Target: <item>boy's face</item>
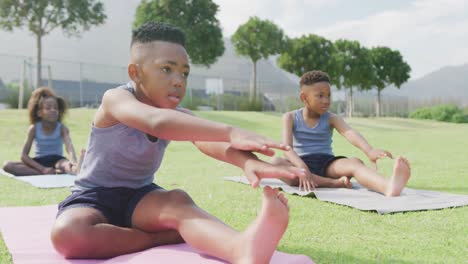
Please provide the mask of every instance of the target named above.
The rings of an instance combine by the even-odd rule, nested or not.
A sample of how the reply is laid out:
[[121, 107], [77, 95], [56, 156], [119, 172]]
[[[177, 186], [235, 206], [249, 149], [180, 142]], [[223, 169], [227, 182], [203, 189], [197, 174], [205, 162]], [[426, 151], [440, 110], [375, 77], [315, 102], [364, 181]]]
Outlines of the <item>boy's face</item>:
[[300, 96], [301, 100], [304, 104], [309, 110], [321, 115], [327, 112], [329, 108], [331, 100], [331, 91], [330, 86], [328, 82], [320, 82], [310, 85], [302, 85], [301, 90]]
[[187, 53], [184, 47], [178, 44], [162, 41], [154, 41], [154, 42], [143, 44], [137, 44], [137, 47], [132, 47], [132, 56], [135, 55], [136, 60], [134, 64], [136, 69], [136, 78], [132, 77], [130, 66], [129, 64], [129, 73], [132, 80], [136, 82], [142, 93], [140, 100], [155, 107], [175, 109], [180, 104], [186, 92], [187, 80], [190, 70]]

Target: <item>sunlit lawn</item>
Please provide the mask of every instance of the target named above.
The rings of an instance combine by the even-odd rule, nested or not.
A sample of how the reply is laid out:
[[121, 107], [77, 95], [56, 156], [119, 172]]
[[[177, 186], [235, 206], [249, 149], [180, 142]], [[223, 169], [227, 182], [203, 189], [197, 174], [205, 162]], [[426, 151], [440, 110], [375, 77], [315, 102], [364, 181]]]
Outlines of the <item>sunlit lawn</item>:
[[[319, 201], [315, 199], [288, 195], [291, 212], [289, 228], [279, 246], [280, 251], [309, 255], [316, 263], [467, 263], [468, 249], [468, 207], [440, 210], [381, 215]], [[393, 154], [406, 156], [411, 162], [413, 175], [408, 185], [415, 188], [462, 194], [468, 194], [468, 125], [404, 119], [352, 119], [348, 122], [363, 134], [373, 146], [390, 150]], [[214, 160], [205, 156], [189, 143], [172, 142], [169, 147], [161, 168], [157, 173], [156, 182], [167, 189], [182, 188], [192, 196], [197, 204], [237, 229], [243, 230], [255, 216], [260, 206], [260, 191], [251, 189], [247, 186], [221, 180], [223, 176], [238, 175], [242, 172], [238, 168]], [[68, 189], [41, 190], [24, 183], [0, 176], [0, 206], [16, 206], [56, 204], [69, 194]], [[0, 162], [19, 158], [28, 125], [26, 111], [2, 110], [0, 114]], [[280, 140], [280, 115], [267, 113], [231, 112], [197, 112], [199, 116], [252, 130], [275, 139]], [[85, 147], [94, 110], [73, 109], [65, 120], [72, 133], [72, 139], [77, 149]], [[334, 145], [335, 153], [341, 155], [365, 157], [335, 132]], [[0, 240], [0, 263], [11, 263], [11, 257], [2, 240]], [[392, 161], [380, 161], [380, 170], [387, 175], [391, 173]]]

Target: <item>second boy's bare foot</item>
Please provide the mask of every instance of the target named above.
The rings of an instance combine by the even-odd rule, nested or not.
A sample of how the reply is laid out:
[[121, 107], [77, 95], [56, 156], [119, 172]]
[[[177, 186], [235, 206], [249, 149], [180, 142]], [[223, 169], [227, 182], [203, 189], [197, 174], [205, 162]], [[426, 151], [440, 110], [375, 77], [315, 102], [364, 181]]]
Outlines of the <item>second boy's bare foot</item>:
[[387, 196], [399, 196], [403, 188], [404, 188], [410, 177], [411, 172], [409, 163], [407, 159], [403, 157], [400, 156], [396, 159], [393, 170], [393, 174], [389, 183], [389, 185], [385, 194]]
[[273, 189], [267, 186], [263, 189], [263, 205], [260, 213], [253, 223], [248, 227], [246, 231], [242, 233], [235, 249], [234, 250], [234, 257], [232, 262], [238, 264], [268, 264], [281, 238], [287, 227], [289, 219], [289, 212], [288, 201], [278, 189]]

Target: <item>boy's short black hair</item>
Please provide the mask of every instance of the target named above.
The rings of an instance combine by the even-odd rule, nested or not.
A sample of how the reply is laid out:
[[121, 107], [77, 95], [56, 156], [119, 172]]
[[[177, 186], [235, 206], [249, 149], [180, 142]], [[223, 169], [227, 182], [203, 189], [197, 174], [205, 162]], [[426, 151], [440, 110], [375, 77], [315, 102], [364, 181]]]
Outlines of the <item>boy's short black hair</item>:
[[304, 86], [305, 85], [312, 85], [316, 83], [322, 82], [326, 82], [330, 83], [330, 79], [327, 73], [317, 70], [313, 70], [315, 71], [310, 71], [303, 74], [300, 79], [300, 87]]
[[150, 21], [152, 22], [147, 22], [132, 31], [132, 35], [131, 46], [132, 46], [136, 43], [147, 43], [155, 41], [164, 41], [179, 44], [185, 48], [185, 36], [184, 32], [180, 29], [172, 25], [154, 21]]

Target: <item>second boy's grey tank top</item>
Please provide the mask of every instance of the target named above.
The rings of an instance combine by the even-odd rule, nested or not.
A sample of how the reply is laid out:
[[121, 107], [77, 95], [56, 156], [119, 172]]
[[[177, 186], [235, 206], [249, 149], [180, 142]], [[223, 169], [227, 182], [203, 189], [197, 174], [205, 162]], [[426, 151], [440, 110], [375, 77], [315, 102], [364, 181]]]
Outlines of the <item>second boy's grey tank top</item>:
[[[77, 176], [73, 190], [85, 190], [97, 187], [118, 187], [139, 188], [152, 183], [154, 179], [154, 175], [161, 163], [165, 149], [169, 141], [158, 139], [155, 142], [151, 141], [145, 133], [134, 128], [119, 123], [108, 128], [98, 128], [93, 125], [91, 131], [84, 160], [80, 172]], [[114, 89], [125, 89], [134, 94], [134, 90], [130, 83], [126, 85]]]
[[319, 121], [316, 126], [312, 128], [307, 125], [304, 120], [303, 115], [303, 108], [294, 111], [293, 128], [293, 149], [297, 152], [299, 156], [304, 156], [310, 154], [319, 154], [317, 153], [325, 154], [334, 155], [331, 147], [332, 141], [332, 130], [329, 124], [329, 117], [330, 115], [328, 111], [323, 115], [321, 115]]

